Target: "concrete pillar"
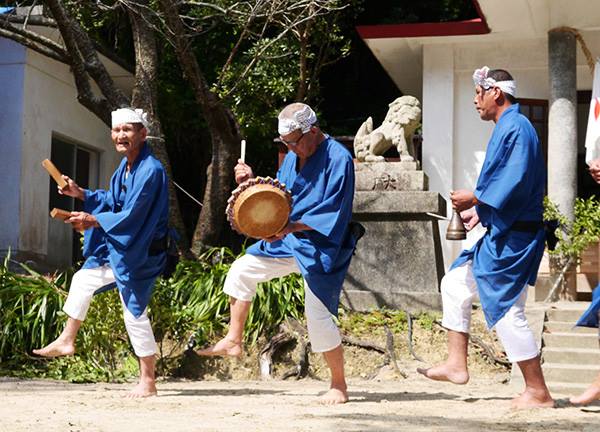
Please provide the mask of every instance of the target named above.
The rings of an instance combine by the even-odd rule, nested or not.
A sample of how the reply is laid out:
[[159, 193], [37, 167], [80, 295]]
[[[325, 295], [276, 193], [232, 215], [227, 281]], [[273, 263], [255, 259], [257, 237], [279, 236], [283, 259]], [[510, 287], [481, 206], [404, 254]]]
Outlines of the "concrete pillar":
[[[449, 191], [455, 188], [454, 182], [454, 167], [455, 147], [459, 144], [454, 142], [454, 115], [455, 97], [454, 50], [451, 45], [423, 45], [423, 96], [422, 101], [423, 113], [422, 117], [423, 133], [422, 159], [423, 165], [423, 170], [429, 178], [429, 190], [440, 193], [447, 201], [448, 214], [451, 214], [451, 205], [449, 199]], [[460, 242], [452, 242], [442, 241], [445, 268], [448, 268], [462, 248]], [[440, 221], [440, 237], [444, 238], [448, 222]]]
[[576, 113], [577, 103], [576, 80], [576, 39], [573, 33], [556, 29], [548, 32], [550, 98], [549, 102], [548, 134], [548, 193], [549, 197], [569, 219], [573, 221], [573, 207], [577, 192], [577, 120]]

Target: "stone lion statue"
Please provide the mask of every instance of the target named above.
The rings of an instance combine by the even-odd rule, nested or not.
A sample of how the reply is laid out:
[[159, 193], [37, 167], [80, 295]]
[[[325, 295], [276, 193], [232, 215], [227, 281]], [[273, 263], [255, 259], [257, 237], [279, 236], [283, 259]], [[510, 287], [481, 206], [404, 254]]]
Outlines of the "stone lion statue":
[[368, 118], [360, 127], [356, 134], [354, 141], [354, 147], [355, 155], [358, 161], [367, 162], [385, 161], [383, 155], [392, 145], [397, 148], [401, 161], [415, 161], [415, 155], [412, 140], [414, 132], [420, 124], [421, 116], [420, 102], [414, 96], [402, 96], [390, 103], [388, 112], [383, 122], [378, 128], [374, 129], [372, 117]]

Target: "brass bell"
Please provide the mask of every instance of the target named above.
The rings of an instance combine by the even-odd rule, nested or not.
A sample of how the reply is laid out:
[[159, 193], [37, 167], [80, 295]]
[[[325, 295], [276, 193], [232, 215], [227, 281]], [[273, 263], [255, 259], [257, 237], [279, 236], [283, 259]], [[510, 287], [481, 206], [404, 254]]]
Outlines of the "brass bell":
[[467, 238], [466, 230], [462, 221], [461, 217], [459, 213], [456, 209], [453, 209], [451, 219], [447, 228], [446, 237], [447, 240], [463, 240]]

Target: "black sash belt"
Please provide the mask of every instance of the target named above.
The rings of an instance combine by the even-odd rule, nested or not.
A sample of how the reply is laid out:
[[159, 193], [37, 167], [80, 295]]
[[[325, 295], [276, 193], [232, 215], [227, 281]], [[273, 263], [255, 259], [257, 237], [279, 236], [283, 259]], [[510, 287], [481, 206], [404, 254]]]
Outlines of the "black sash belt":
[[539, 230], [544, 228], [544, 223], [541, 221], [517, 221], [513, 223], [510, 229], [515, 231], [528, 232], [536, 232]]
[[168, 245], [168, 235], [165, 235], [163, 238], [155, 239], [151, 242], [149, 249], [149, 255], [151, 256], [155, 256], [167, 251]]

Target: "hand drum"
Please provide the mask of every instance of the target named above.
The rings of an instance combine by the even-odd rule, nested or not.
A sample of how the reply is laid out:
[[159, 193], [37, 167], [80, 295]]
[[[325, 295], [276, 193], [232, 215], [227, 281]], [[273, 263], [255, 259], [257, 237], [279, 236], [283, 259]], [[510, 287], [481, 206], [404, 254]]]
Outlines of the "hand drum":
[[271, 237], [283, 229], [287, 224], [291, 208], [291, 194], [279, 180], [268, 177], [256, 177], [241, 184], [233, 191], [226, 209], [227, 218], [234, 230], [249, 237], [260, 238]]

